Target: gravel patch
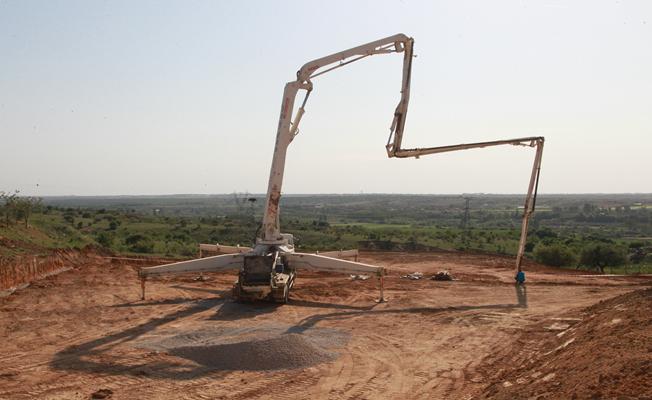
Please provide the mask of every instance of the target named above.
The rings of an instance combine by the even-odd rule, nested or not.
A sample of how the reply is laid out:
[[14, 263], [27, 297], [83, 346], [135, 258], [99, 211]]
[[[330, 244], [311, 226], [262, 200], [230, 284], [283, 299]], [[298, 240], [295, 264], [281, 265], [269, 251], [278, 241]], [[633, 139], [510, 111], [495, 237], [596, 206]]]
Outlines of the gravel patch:
[[298, 332], [290, 326], [278, 325], [255, 326], [231, 328], [209, 327], [181, 333], [175, 330], [160, 331], [154, 336], [146, 337], [136, 343], [136, 347], [167, 352], [171, 355], [189, 360], [197, 364], [217, 370], [235, 370], [256, 371], [303, 368], [334, 360], [339, 356], [338, 349], [344, 346], [349, 338], [349, 334], [333, 328], [314, 328], [304, 331]]

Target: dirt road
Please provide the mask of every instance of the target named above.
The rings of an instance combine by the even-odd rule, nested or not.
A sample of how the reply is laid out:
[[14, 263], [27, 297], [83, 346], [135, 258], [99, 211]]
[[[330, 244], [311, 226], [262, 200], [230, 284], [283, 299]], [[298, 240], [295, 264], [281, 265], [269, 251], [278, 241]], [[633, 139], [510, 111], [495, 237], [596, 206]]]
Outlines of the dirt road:
[[[386, 280], [387, 303], [376, 304], [378, 293], [376, 280], [352, 281], [346, 276], [300, 273], [289, 305], [232, 303], [229, 293], [234, 274], [211, 274], [206, 281], [196, 281], [192, 275], [148, 282], [146, 301], [139, 301], [140, 290], [134, 266], [114, 263], [96, 256], [85, 265], [43, 280], [0, 300], [0, 334], [4, 342], [0, 349], [0, 399], [88, 399], [95, 393], [95, 398], [132, 399], [185, 399], [314, 398], [318, 399], [473, 398], [493, 383], [484, 365], [500, 368], [494, 355], [503, 354], [515, 345], [515, 337], [528, 326], [558, 322], [589, 305], [649, 285], [649, 280], [638, 278], [597, 278], [529, 265], [527, 291], [518, 292], [512, 282], [512, 259], [450, 253], [432, 254], [366, 253], [360, 261], [387, 266], [391, 274]], [[427, 276], [446, 268], [459, 280], [448, 282], [401, 279], [400, 275], [418, 270]]]

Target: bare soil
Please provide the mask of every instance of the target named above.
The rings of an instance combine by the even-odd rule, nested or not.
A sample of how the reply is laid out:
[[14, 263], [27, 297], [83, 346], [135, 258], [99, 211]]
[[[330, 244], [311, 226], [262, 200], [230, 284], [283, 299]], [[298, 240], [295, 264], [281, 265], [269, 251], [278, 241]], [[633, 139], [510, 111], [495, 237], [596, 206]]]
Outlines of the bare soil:
[[[497, 372], [493, 383], [483, 394], [484, 398], [507, 399], [529, 398], [546, 399], [556, 399], [561, 392], [570, 399], [601, 398], [635, 399], [652, 397], [652, 289], [645, 289], [621, 295], [586, 308], [576, 317], [560, 318], [550, 325], [546, 322], [535, 324], [525, 329], [517, 341], [522, 349], [516, 347], [495, 362], [486, 364], [487, 373], [491, 369]], [[500, 369], [506, 364], [512, 368]]]
[[[207, 281], [198, 281], [191, 275], [149, 281], [146, 300], [140, 301], [140, 287], [136, 273], [137, 264], [117, 263], [104, 258], [88, 256], [87, 262], [0, 299], [0, 399], [78, 399], [101, 398], [124, 399], [238, 399], [261, 398], [369, 399], [566, 398], [651, 397], [649, 382], [652, 345], [649, 332], [649, 294], [639, 294], [651, 284], [649, 278], [589, 276], [530, 264], [526, 265], [528, 283], [523, 291], [513, 284], [512, 258], [454, 253], [364, 253], [360, 261], [386, 266], [391, 273], [385, 280], [387, 303], [377, 303], [378, 283], [375, 279], [351, 281], [347, 275], [300, 273], [288, 305], [234, 303], [229, 296], [235, 274], [207, 274]], [[443, 269], [450, 271], [455, 281], [409, 280], [399, 276], [421, 271], [426, 278]], [[609, 359], [620, 359], [610, 370]]]

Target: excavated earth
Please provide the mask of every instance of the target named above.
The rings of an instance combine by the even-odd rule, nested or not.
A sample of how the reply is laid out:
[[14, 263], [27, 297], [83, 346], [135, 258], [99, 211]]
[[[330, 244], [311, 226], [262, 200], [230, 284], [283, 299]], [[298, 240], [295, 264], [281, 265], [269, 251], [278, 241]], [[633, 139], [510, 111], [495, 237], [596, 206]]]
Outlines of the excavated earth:
[[[233, 273], [207, 274], [202, 281], [191, 275], [148, 281], [146, 300], [141, 301], [135, 263], [88, 255], [87, 262], [39, 281], [0, 299], [0, 399], [248, 399], [252, 398], [377, 399], [467, 399], [652, 398], [651, 279], [646, 277], [602, 277], [526, 264], [528, 283], [523, 291], [513, 284], [512, 258], [452, 253], [363, 253], [361, 261], [387, 267], [386, 303], [377, 303], [378, 280], [352, 280], [345, 275], [300, 272], [288, 305], [234, 303], [229, 292], [235, 277]], [[455, 277], [455, 281], [411, 280], [400, 276], [421, 271], [426, 278], [445, 268]]]

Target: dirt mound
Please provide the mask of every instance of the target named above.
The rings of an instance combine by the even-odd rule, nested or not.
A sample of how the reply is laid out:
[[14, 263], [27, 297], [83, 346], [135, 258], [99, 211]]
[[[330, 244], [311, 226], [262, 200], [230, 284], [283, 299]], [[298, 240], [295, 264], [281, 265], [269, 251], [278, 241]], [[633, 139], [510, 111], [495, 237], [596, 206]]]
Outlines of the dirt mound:
[[59, 272], [63, 270], [78, 267], [92, 261], [97, 255], [91, 250], [86, 251], [68, 250], [55, 250], [46, 255], [41, 255], [35, 256], [29, 255], [22, 255], [10, 257], [0, 257], [0, 290], [9, 289], [27, 283], [41, 279], [50, 275], [55, 272]]
[[333, 360], [336, 355], [319, 347], [307, 338], [299, 334], [287, 334], [280, 337], [270, 339], [249, 341], [227, 344], [217, 345], [182, 347], [170, 350], [169, 354], [191, 360], [199, 364], [218, 370], [234, 370], [255, 371], [299, 368], [306, 367], [324, 362]]
[[596, 304], [583, 310], [577, 318], [557, 318], [531, 328], [517, 342], [518, 347], [492, 365], [514, 365], [508, 369], [498, 373], [494, 378], [496, 383], [487, 388], [480, 398], [505, 399], [550, 399], [555, 398], [582, 399], [587, 398], [652, 399], [652, 308], [652, 289], [645, 289], [619, 296]]

